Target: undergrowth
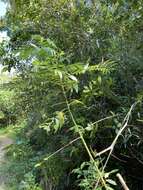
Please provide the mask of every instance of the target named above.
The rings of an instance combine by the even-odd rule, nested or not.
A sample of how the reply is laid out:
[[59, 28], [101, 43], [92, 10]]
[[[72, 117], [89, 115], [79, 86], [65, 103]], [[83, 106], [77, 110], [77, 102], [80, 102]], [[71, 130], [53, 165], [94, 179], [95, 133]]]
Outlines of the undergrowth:
[[42, 189], [61, 190], [105, 190], [120, 190], [124, 182], [131, 189], [142, 189], [143, 167], [142, 163], [143, 157], [142, 140], [143, 132], [142, 128], [143, 116], [143, 69], [142, 22], [143, 18], [142, 5], [142, 0], [136, 1], [113, 1], [101, 0], [93, 1], [43, 0], [39, 1], [33, 0], [26, 1], [21, 0], [17, 1], [11, 1], [6, 16], [3, 20], [4, 24], [3, 28], [8, 28], [8, 33], [10, 40], [1, 42], [0, 51], [0, 60], [3, 65], [3, 71], [10, 71], [13, 67], [15, 70], [15, 76], [1, 85], [0, 100], [0, 127], [10, 126], [3, 131], [12, 131], [14, 135], [15, 143], [6, 149], [9, 163], [5, 168], [10, 177], [8, 182], [11, 187], [15, 185], [15, 189], [36, 190]]

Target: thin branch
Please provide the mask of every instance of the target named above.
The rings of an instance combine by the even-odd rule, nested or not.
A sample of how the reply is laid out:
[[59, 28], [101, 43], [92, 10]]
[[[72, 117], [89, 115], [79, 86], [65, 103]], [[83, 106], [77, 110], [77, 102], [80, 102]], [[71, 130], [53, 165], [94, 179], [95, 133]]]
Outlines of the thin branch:
[[[109, 147], [97, 154], [100, 155], [108, 151], [110, 151], [105, 163], [102, 170], [103, 173], [107, 165], [112, 154], [117, 141], [119, 137], [128, 125], [128, 124], [130, 117], [131, 113], [133, 109], [137, 104], [139, 102], [135, 102], [131, 107], [129, 111], [125, 117], [123, 121], [123, 125], [122, 123], [123, 126], [119, 131], [112, 143]], [[96, 185], [97, 188], [99, 183], [99, 178]]]
[[117, 173], [119, 174], [116, 175], [120, 182], [124, 190], [129, 190], [129, 189], [125, 181], [121, 175], [122, 174]]
[[46, 161], [52, 157], [66, 148], [81, 138], [79, 137], [71, 141], [67, 144], [56, 151], [50, 155], [46, 158], [43, 160]]
[[106, 153], [106, 152], [111, 150], [111, 146], [109, 146], [109, 147], [105, 149], [98, 153], [96, 153], [95, 157], [101, 156], [102, 154]]
[[71, 141], [67, 144], [62, 147], [53, 153], [51, 154], [47, 157], [43, 159], [43, 161], [35, 165], [35, 167], [39, 167], [40, 165], [44, 164], [45, 161], [49, 160], [49, 159], [57, 154], [72, 144], [80, 139], [80, 137], [77, 138]]
[[103, 168], [103, 172], [104, 171], [110, 158], [115, 146], [117, 141], [119, 137], [125, 129], [127, 127], [130, 117], [132, 111], [135, 106], [136, 106], [137, 102], [135, 102], [131, 107], [129, 111], [125, 117], [123, 122], [123, 126], [119, 131], [112, 143], [110, 147], [111, 148], [108, 156]]
[[92, 157], [92, 153], [91, 153], [89, 148], [88, 147], [84, 138], [75, 120], [71, 110], [70, 105], [68, 101], [64, 87], [62, 83], [62, 82], [61, 80], [61, 85], [64, 97], [66, 101], [67, 107], [68, 110], [73, 123], [76, 129], [77, 130], [81, 140], [91, 160], [94, 164], [98, 173], [99, 177], [99, 180], [100, 178], [106, 190], [108, 190], [108, 188], [106, 184], [106, 182], [103, 177], [102, 175], [102, 171], [101, 173], [95, 161], [93, 155]]
[[113, 154], [111, 156], [121, 162], [127, 163], [127, 161], [125, 161], [119, 158]]
[[118, 114], [110, 116], [109, 116], [101, 119], [93, 123], [90, 124], [93, 125], [94, 125], [103, 121], [106, 120], [116, 117]]

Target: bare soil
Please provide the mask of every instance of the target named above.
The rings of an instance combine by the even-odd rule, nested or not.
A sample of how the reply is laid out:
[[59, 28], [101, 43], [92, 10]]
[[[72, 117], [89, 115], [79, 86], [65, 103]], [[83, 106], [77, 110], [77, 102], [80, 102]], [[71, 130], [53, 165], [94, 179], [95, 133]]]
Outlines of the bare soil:
[[[9, 145], [13, 143], [12, 139], [8, 137], [3, 135], [4, 136], [0, 136], [0, 167], [1, 167], [5, 166], [3, 165], [6, 164], [5, 155], [5, 148]], [[4, 175], [0, 175], [0, 190], [6, 190], [5, 181], [6, 183], [6, 174], [2, 174]]]

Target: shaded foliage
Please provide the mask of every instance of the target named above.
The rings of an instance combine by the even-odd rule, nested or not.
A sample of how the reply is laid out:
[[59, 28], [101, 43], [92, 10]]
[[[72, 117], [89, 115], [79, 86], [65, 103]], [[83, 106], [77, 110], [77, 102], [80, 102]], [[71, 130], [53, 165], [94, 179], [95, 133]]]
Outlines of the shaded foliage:
[[[137, 183], [142, 185], [142, 174], [137, 172], [136, 168], [142, 168], [142, 131], [141, 127], [143, 114], [142, 109], [143, 88], [142, 87], [143, 68], [142, 63], [143, 59], [142, 54], [143, 49], [142, 42], [142, 20], [143, 16], [142, 5], [142, 0], [138, 1], [96, 1], [84, 3], [84, 1], [69, 1], [65, 0], [55, 1], [37, 1], [33, 0], [27, 1], [20, 0], [10, 2], [10, 8], [5, 18], [7, 25], [10, 29], [10, 41], [1, 47], [1, 59], [5, 68], [9, 70], [13, 67], [17, 70], [17, 77], [11, 81], [10, 87], [14, 89], [17, 97], [15, 106], [19, 113], [19, 117], [26, 118], [26, 124], [20, 136], [27, 144], [19, 148], [27, 153], [25, 147], [30, 146], [33, 152], [31, 159], [37, 158], [33, 165], [35, 178], [44, 189], [52, 188], [50, 189], [83, 189], [87, 190], [92, 189], [121, 189], [115, 183], [115, 173], [112, 180], [108, 176], [117, 168], [123, 175], [127, 181], [131, 189], [140, 188], [135, 185]], [[135, 102], [139, 102], [131, 115], [127, 128], [119, 138], [117, 142], [111, 158], [104, 172], [102, 172], [102, 167], [108, 154], [103, 155], [102, 159], [96, 158], [93, 164], [88, 150], [90, 149], [91, 155], [95, 156], [96, 152], [100, 152], [111, 144], [115, 137], [123, 126], [123, 121], [131, 106]], [[71, 142], [80, 136], [80, 138], [73, 143]], [[18, 148], [15, 144], [14, 149], [18, 152]], [[128, 169], [131, 164], [133, 169]], [[80, 181], [75, 181], [77, 176]], [[77, 167], [74, 174], [72, 171]], [[56, 153], [57, 149], [62, 151]], [[107, 186], [103, 185], [105, 180]], [[30, 173], [27, 169], [25, 172]]]

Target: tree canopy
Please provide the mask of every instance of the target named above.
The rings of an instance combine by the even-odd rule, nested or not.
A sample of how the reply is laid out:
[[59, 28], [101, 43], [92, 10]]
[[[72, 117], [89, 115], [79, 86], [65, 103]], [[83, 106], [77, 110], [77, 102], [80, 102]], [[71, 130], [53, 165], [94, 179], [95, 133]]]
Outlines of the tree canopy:
[[[143, 13], [142, 0], [135, 1], [113, 0], [94, 0], [90, 1], [76, 0], [15, 0], [9, 1], [9, 7], [6, 15], [2, 22], [3, 27], [7, 28], [10, 41], [3, 41], [0, 48], [1, 62], [6, 70], [10, 71], [14, 67], [16, 74], [13, 79], [4, 87], [14, 93], [15, 99], [13, 104], [4, 105], [5, 108], [12, 111], [16, 118], [15, 120], [18, 129], [17, 136], [18, 139], [16, 144], [9, 148], [9, 153], [13, 159], [13, 167], [16, 170], [16, 163], [20, 163], [20, 171], [16, 171], [17, 179], [18, 188], [28, 190], [46, 190], [51, 189], [64, 190], [68, 189], [99, 190], [106, 189], [110, 190], [117, 189], [121, 189], [121, 185], [116, 175], [118, 171], [123, 177], [130, 189], [142, 189], [143, 184], [142, 179], [142, 171], [143, 167], [142, 163], [143, 155], [142, 149], [143, 87], [143, 40]], [[0, 93], [0, 106], [2, 101]]]

